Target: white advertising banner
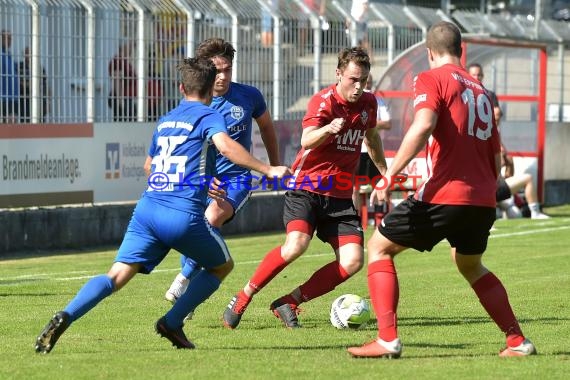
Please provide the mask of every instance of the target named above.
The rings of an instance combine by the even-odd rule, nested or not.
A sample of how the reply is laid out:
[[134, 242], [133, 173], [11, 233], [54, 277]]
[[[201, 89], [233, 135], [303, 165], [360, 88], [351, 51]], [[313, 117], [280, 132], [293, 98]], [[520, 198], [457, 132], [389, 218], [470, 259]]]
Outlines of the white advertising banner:
[[93, 201], [92, 185], [93, 181], [92, 159], [94, 154], [92, 145], [93, 125], [85, 122], [84, 124], [30, 124], [2, 125], [0, 129], [0, 152], [2, 169], [0, 179], [0, 208], [40, 206], [69, 203], [89, 203]]
[[95, 154], [92, 164], [94, 179], [93, 187], [95, 203], [134, 201], [139, 199], [147, 184], [143, 166], [148, 153], [149, 146], [156, 123], [133, 123], [129, 124], [123, 123], [95, 123], [93, 145]]
[[9, 208], [46, 206], [68, 204], [120, 202], [137, 201], [146, 187], [146, 178], [143, 167], [155, 125], [155, 123], [85, 123], [81, 124], [34, 124], [2, 125], [0, 129], [0, 156], [2, 166], [0, 180], [0, 209]]

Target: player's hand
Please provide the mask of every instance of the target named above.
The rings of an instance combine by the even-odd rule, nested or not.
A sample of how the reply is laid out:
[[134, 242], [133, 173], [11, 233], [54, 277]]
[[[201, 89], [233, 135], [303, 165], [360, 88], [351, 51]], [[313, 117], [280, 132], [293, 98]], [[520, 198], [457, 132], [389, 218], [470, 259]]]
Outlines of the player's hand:
[[208, 196], [213, 199], [220, 200], [225, 200], [226, 194], [227, 194], [224, 188], [222, 187], [224, 184], [222, 181], [217, 178], [214, 177], [210, 182], [208, 188]]
[[375, 186], [370, 196], [370, 205], [373, 206], [385, 201], [386, 202], [390, 201], [391, 196], [391, 192], [398, 189], [403, 190], [405, 189], [404, 183], [408, 180], [408, 174], [404, 173], [399, 173], [395, 175], [389, 174], [382, 177], [382, 178]]
[[380, 205], [383, 202], [389, 201], [390, 197], [390, 193], [393, 187], [394, 176], [388, 174], [383, 176], [375, 185], [370, 195], [369, 200], [370, 206]]
[[383, 202], [388, 201], [390, 197], [390, 193], [387, 189], [383, 187], [382, 183], [381, 182], [377, 185], [378, 186], [374, 188], [369, 197], [370, 206], [380, 205]]
[[291, 176], [292, 174], [291, 170], [288, 167], [284, 166], [270, 166], [268, 173], [265, 175], [270, 178], [274, 178], [281, 179], [286, 176]]
[[331, 121], [331, 122], [327, 127], [327, 132], [330, 134], [335, 135], [339, 133], [342, 129], [346, 120], [343, 118], [336, 118]]

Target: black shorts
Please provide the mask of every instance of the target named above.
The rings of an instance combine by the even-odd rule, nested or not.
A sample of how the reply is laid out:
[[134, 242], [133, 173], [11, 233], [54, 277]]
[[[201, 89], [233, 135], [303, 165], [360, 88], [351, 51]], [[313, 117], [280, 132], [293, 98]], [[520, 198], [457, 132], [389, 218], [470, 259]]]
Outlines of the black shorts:
[[503, 177], [499, 177], [497, 181], [496, 200], [498, 202], [505, 200], [510, 198], [512, 194], [510, 189], [507, 183]]
[[357, 175], [362, 176], [366, 176], [370, 179], [380, 175], [380, 173], [378, 169], [370, 157], [368, 153], [361, 153], [360, 155], [359, 164], [357, 170]]
[[292, 221], [305, 221], [312, 227], [312, 231], [306, 231], [311, 234], [316, 230], [318, 238], [324, 242], [328, 242], [340, 236], [347, 236], [351, 235], [358, 236], [362, 242], [363, 236], [363, 231], [358, 214], [351, 199], [346, 199], [327, 196], [303, 190], [292, 190], [286, 192], [285, 196], [283, 221], [286, 227]]
[[457, 252], [463, 254], [482, 254], [486, 249], [490, 230], [495, 220], [495, 208], [491, 207], [455, 205], [448, 205], [432, 204], [419, 201], [410, 196], [386, 215], [378, 228], [380, 233], [393, 242], [403, 246], [413, 248], [419, 251], [431, 251], [433, 247], [443, 239], [447, 239], [451, 246], [456, 248]]

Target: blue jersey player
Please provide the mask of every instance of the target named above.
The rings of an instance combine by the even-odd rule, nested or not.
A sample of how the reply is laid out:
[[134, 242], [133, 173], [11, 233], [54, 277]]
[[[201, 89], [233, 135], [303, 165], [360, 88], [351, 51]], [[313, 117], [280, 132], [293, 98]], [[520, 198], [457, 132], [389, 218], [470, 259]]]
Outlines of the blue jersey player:
[[218, 230], [212, 227], [204, 218], [210, 175], [215, 174], [216, 149], [231, 161], [269, 176], [281, 177], [290, 174], [289, 168], [270, 166], [254, 158], [228, 135], [223, 117], [215, 110], [207, 106], [212, 98], [216, 67], [209, 58], [188, 58], [179, 65], [181, 82], [180, 91], [184, 93], [184, 98], [176, 108], [161, 118], [154, 133], [145, 167], [150, 169], [147, 189], [137, 204], [115, 260], [107, 274], [94, 277], [81, 288], [75, 297], [63, 310], [56, 313], [37, 338], [35, 348], [38, 353], [49, 353], [61, 335], [71, 324], [89, 311], [105, 298], [121, 288], [138, 273], [150, 273], [164, 258], [172, 248], [196, 261], [201, 268], [191, 283], [190, 288], [155, 325], [156, 331], [159, 335], [166, 338], [177, 348], [191, 349], [195, 346], [187, 339], [182, 328], [184, 317], [217, 290], [221, 282], [233, 268], [233, 262], [226, 245]]
[[[235, 50], [231, 44], [220, 38], [212, 38], [204, 41], [197, 47], [196, 56], [212, 59], [217, 69], [217, 74], [214, 86], [214, 96], [210, 107], [219, 111], [224, 118], [229, 135], [246, 149], [250, 150], [252, 142], [252, 122], [254, 118], [259, 127], [262, 139], [267, 151], [270, 165], [279, 165], [279, 153], [275, 130], [263, 96], [257, 88], [231, 81], [232, 77], [232, 66]], [[239, 211], [250, 197], [252, 182], [252, 175], [249, 170], [233, 162], [219, 153], [216, 160], [217, 178], [224, 184], [224, 188], [227, 194], [224, 198], [210, 199], [205, 215], [212, 226], [219, 228], [234, 217], [235, 213]], [[193, 259], [182, 256], [182, 271], [176, 277], [165, 295], [166, 299], [173, 303], [185, 292], [191, 279], [197, 272], [197, 264]]]

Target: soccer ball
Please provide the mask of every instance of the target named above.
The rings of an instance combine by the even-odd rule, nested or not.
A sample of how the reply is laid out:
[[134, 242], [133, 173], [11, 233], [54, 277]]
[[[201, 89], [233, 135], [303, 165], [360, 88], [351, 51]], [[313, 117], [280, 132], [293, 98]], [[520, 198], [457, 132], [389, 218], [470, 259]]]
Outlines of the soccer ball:
[[335, 299], [332, 304], [330, 314], [330, 320], [333, 326], [339, 329], [347, 329], [345, 328], [357, 329], [365, 325], [370, 319], [370, 305], [367, 300], [357, 295], [351, 294], [345, 294]]

